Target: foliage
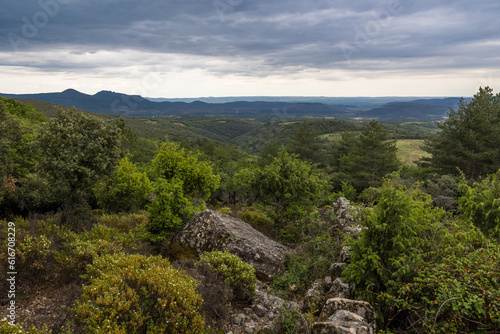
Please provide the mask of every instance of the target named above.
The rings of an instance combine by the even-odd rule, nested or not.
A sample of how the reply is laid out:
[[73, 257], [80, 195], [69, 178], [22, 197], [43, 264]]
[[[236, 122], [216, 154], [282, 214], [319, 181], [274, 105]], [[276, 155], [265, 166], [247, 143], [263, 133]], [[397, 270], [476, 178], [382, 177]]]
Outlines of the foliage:
[[285, 261], [285, 274], [275, 278], [273, 282], [273, 287], [289, 295], [301, 296], [311, 285], [316, 279], [323, 278], [330, 275], [330, 268], [331, 264], [337, 261], [337, 256], [340, 252], [341, 244], [339, 239], [328, 230], [329, 224], [318, 220], [315, 220], [307, 225], [306, 237], [298, 248], [292, 253], [287, 255]]
[[440, 126], [441, 131], [427, 141], [425, 150], [433, 155], [430, 159], [426, 159], [427, 164], [435, 168], [444, 174], [457, 174], [457, 167], [463, 172], [466, 178], [477, 179], [493, 173], [500, 168], [500, 94], [493, 95], [491, 87], [484, 87], [479, 89], [470, 103], [461, 101], [457, 110], [450, 110], [448, 119]]
[[170, 233], [181, 227], [195, 212], [203, 209], [205, 202], [213, 191], [218, 187], [220, 179], [218, 175], [214, 175], [212, 168], [209, 163], [198, 160], [196, 156], [180, 148], [179, 144], [172, 142], [166, 142], [161, 147], [158, 153], [152, 162], [153, 167], [158, 177], [153, 186], [154, 198], [149, 208], [151, 219], [149, 230], [152, 240], [161, 241]]
[[292, 307], [288, 307], [283, 305], [280, 311], [280, 314], [273, 324], [273, 333], [280, 334], [289, 334], [310, 333], [310, 325], [308, 322], [300, 312]]
[[38, 148], [43, 154], [40, 158], [40, 167], [55, 180], [60, 179], [66, 181], [72, 190], [86, 190], [94, 182], [103, 176], [110, 175], [119, 159], [120, 154], [119, 145], [120, 130], [114, 125], [106, 122], [96, 117], [72, 110], [59, 111], [57, 119], [51, 119], [47, 125], [41, 128], [36, 140]]
[[348, 281], [356, 284], [357, 289], [364, 292], [369, 301], [373, 301], [372, 293], [391, 291], [396, 282], [409, 282], [417, 275], [417, 270], [424, 262], [424, 254], [432, 249], [436, 232], [441, 228], [440, 221], [444, 220], [444, 211], [431, 206], [432, 202], [430, 196], [415, 188], [407, 188], [403, 186], [386, 182], [379, 190], [377, 204], [372, 208], [367, 209], [362, 213], [366, 228], [361, 231], [359, 239], [350, 239], [348, 243], [351, 248], [352, 257], [350, 265], [343, 273]]
[[[342, 155], [338, 161], [340, 171], [346, 174], [350, 183], [358, 190], [362, 190], [371, 186], [380, 186], [384, 176], [398, 169], [399, 163], [398, 159], [396, 155], [397, 150], [395, 141], [388, 139], [388, 133], [383, 130], [381, 123], [374, 120], [367, 124], [363, 129], [360, 135], [354, 138], [351, 136], [343, 137], [343, 142], [339, 144], [341, 148], [339, 152], [343, 152], [347, 151], [347, 154]], [[347, 140], [351, 142], [344, 142]]]
[[435, 251], [428, 255], [429, 260], [418, 268], [418, 274], [412, 282], [398, 283], [398, 290], [393, 293], [380, 294], [379, 301], [391, 306], [392, 318], [388, 325], [394, 328], [416, 330], [420, 332], [427, 332], [448, 333], [452, 332], [485, 333], [493, 332], [500, 327], [500, 251], [499, 245], [486, 240], [468, 224], [460, 224], [451, 223], [442, 238], [439, 247]]
[[82, 296], [76, 305], [74, 311], [78, 320], [85, 327], [85, 332], [100, 333], [191, 333], [195, 334], [203, 332], [205, 322], [198, 312], [202, 304], [202, 299], [196, 292], [196, 282], [185, 273], [172, 267], [168, 261], [160, 257], [148, 257], [137, 255], [114, 254], [97, 258], [94, 263], [88, 267], [86, 278], [90, 280], [90, 285], [84, 287]]
[[94, 190], [99, 205], [104, 208], [115, 212], [126, 211], [134, 211], [142, 208], [148, 202], [148, 195], [152, 189], [151, 183], [146, 174], [138, 171], [136, 166], [127, 157], [120, 160], [117, 170], [108, 178], [96, 184]]
[[462, 195], [458, 200], [458, 206], [459, 210], [463, 215], [465, 219], [471, 222], [487, 235], [495, 238], [500, 239], [500, 170], [497, 173], [490, 175], [480, 182], [475, 182], [471, 188], [463, 179], [460, 185], [460, 190]]
[[32, 325], [28, 331], [25, 331], [22, 325], [20, 324], [11, 325], [7, 320], [1, 320], [0, 323], [0, 334], [49, 334], [52, 332], [44, 326], [41, 330], [39, 330], [35, 327], [33, 326]]
[[280, 150], [280, 147], [278, 143], [275, 139], [272, 139], [263, 149], [259, 154], [259, 159], [258, 163], [259, 167], [263, 167], [272, 162], [273, 158], [277, 157]]
[[217, 212], [222, 214], [231, 215], [232, 213], [232, 212], [231, 208], [227, 207], [222, 207], [216, 210]]
[[164, 142], [152, 162], [153, 168], [159, 177], [169, 181], [176, 179], [182, 182], [182, 189], [184, 194], [192, 199], [201, 201], [206, 200], [217, 187], [219, 183], [219, 177], [213, 174], [213, 170], [210, 164], [200, 160], [193, 154], [180, 147], [180, 145], [174, 142]]
[[0, 108], [8, 111], [12, 115], [21, 120], [27, 124], [31, 125], [47, 121], [47, 117], [36, 108], [34, 106], [23, 103], [11, 98], [1, 97], [0, 95]]
[[291, 138], [287, 146], [287, 151], [293, 154], [297, 154], [302, 160], [308, 161], [312, 163], [319, 163], [323, 161], [324, 154], [322, 154], [321, 150], [323, 146], [319, 139], [318, 135], [315, 131], [310, 125], [308, 121], [303, 121], [299, 127], [295, 132]]
[[271, 208], [261, 205], [254, 204], [251, 206], [247, 206], [242, 208], [239, 212], [239, 214], [242, 220], [256, 227], [260, 226], [264, 227], [268, 227], [273, 225], [273, 220], [269, 217], [267, 213]]
[[186, 197], [183, 191], [183, 184], [181, 180], [174, 179], [170, 181], [160, 178], [155, 182], [153, 190], [155, 195], [154, 199], [148, 208], [151, 219], [148, 229], [150, 233], [149, 240], [154, 242], [163, 240], [169, 236], [173, 232], [181, 228], [184, 223], [191, 218], [194, 213], [203, 210], [204, 205], [195, 205], [190, 199]]
[[0, 99], [0, 133], [2, 134], [0, 138], [0, 201], [7, 192], [15, 191], [16, 185], [20, 178], [27, 174], [31, 170], [36, 162], [36, 157], [30, 146], [32, 134], [32, 130], [22, 122], [22, 120], [10, 113], [8, 108], [2, 99]]
[[238, 256], [227, 251], [210, 251], [212, 252], [207, 252], [200, 256], [200, 263], [207, 262], [213, 269], [213, 271], [223, 276], [226, 282], [233, 290], [234, 295], [236, 299], [244, 301], [251, 301], [254, 297], [256, 286], [256, 282], [255, 269], [249, 264], [241, 260]]
[[[325, 176], [310, 163], [299, 159], [296, 155], [290, 154], [284, 149], [282, 149], [272, 163], [259, 170], [256, 170], [250, 181], [251, 186], [256, 198], [262, 202], [273, 206], [273, 211], [270, 216], [275, 220], [275, 231], [282, 234], [286, 233], [285, 229], [307, 216], [307, 211], [320, 200], [326, 189], [327, 184]], [[300, 234], [294, 232], [288, 237], [288, 241], [296, 241]]]

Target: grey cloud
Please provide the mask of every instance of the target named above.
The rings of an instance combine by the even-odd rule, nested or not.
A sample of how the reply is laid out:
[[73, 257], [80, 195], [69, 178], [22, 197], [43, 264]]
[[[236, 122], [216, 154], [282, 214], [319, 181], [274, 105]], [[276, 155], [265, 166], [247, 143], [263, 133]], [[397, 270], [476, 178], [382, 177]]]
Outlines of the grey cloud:
[[[208, 56], [226, 59], [243, 59], [261, 64], [256, 72], [258, 76], [289, 69], [316, 68], [372, 69], [380, 67], [378, 60], [391, 59], [394, 66], [429, 68], [447, 66], [462, 68], [472, 68], [478, 65], [476, 59], [481, 59], [481, 65], [491, 65], [498, 61], [499, 45], [491, 42], [499, 40], [500, 3], [496, 0], [471, 1], [389, 0], [376, 1], [322, 0], [303, 1], [299, 0], [270, 1], [258, 0], [83, 0], [31, 0], [20, 2], [10, 1], [1, 11], [0, 35], [2, 39], [0, 52], [13, 52], [9, 37], [18, 36], [26, 41], [17, 45], [21, 51], [72, 49], [91, 52], [102, 50], [139, 50], [157, 53]], [[45, 12], [51, 2], [59, 4], [56, 15], [47, 15], [48, 23], [37, 28], [38, 32], [27, 37], [22, 32], [26, 18], [33, 24], [37, 14]], [[252, 70], [243, 66], [240, 72], [246, 73]], [[226, 71], [219, 67], [213, 71]]]

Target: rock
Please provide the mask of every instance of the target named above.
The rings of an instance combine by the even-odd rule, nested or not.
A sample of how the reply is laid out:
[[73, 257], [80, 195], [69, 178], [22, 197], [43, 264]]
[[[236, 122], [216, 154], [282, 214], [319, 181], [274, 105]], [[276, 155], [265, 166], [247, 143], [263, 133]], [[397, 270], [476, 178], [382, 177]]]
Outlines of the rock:
[[321, 313], [320, 318], [323, 322], [324, 321], [335, 315], [339, 311], [343, 310], [351, 312], [363, 318], [366, 323], [375, 331], [376, 327], [375, 318], [375, 314], [372, 306], [367, 302], [363, 301], [351, 300], [343, 298], [332, 298], [328, 299]]
[[339, 197], [336, 202], [333, 203], [333, 211], [338, 221], [338, 226], [344, 233], [355, 236], [363, 229], [359, 224], [359, 220], [354, 218], [359, 211], [359, 209], [351, 205], [349, 200], [343, 197]]
[[327, 299], [334, 298], [349, 298], [350, 296], [350, 288], [349, 284], [345, 283], [340, 279], [342, 278], [337, 278], [333, 283], [331, 288], [326, 295]]
[[272, 311], [276, 310], [280, 310], [282, 306], [285, 302], [284, 300], [280, 298], [262, 291], [256, 291], [254, 301], [253, 299], [253, 304], [256, 305], [260, 304], [261, 305], [267, 309]]
[[[311, 286], [307, 291], [304, 297], [303, 302], [303, 311], [308, 312], [312, 311], [317, 314], [321, 311], [320, 307], [324, 304], [325, 300], [326, 300], [324, 295], [325, 293], [325, 280], [318, 279], [313, 282]], [[331, 285], [331, 278], [329, 278], [329, 285]]]
[[245, 322], [247, 318], [244, 314], [236, 314], [232, 316], [232, 323], [236, 324], [236, 325], [240, 326], [245, 323]]
[[312, 334], [373, 334], [374, 332], [372, 328], [368, 324], [364, 322], [346, 322], [337, 321], [333, 322], [318, 322], [313, 324]]
[[254, 305], [253, 308], [253, 310], [257, 316], [262, 317], [264, 317], [267, 313], [268, 311], [264, 306], [260, 305]]
[[340, 310], [335, 313], [335, 314], [330, 317], [329, 317], [327, 321], [332, 322], [338, 321], [343, 322], [364, 322], [364, 318], [356, 314], [346, 310]]
[[348, 246], [343, 246], [340, 255], [340, 260], [345, 263], [347, 263], [350, 261], [351, 257], [351, 248]]
[[330, 274], [334, 277], [340, 277], [343, 271], [347, 266], [347, 263], [332, 263], [330, 267]]
[[193, 258], [204, 252], [215, 250], [224, 251], [228, 251], [237, 255], [255, 268], [257, 277], [262, 280], [270, 280], [273, 275], [278, 275], [282, 273], [284, 269], [285, 254], [291, 251], [289, 248], [274, 241], [258, 231], [254, 229], [248, 224], [236, 218], [209, 210], [196, 213], [188, 223], [175, 236], [169, 246], [170, 255], [175, 259], [186, 258]]

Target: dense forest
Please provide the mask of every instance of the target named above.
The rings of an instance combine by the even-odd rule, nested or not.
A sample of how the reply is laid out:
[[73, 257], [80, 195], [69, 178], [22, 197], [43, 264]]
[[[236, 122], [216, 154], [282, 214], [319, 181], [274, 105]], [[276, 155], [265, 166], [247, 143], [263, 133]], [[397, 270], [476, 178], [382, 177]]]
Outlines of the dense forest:
[[[300, 310], [283, 310], [266, 333], [307, 333], [319, 317], [319, 310], [305, 303], [307, 291], [315, 281], [330, 275], [332, 263], [339, 262], [340, 253], [347, 248], [351, 257], [340, 277], [353, 288], [353, 298], [369, 302], [374, 308], [379, 333], [498, 333], [500, 324], [500, 96], [487, 87], [480, 89], [471, 101], [462, 101], [443, 123], [359, 122], [309, 118], [274, 123], [264, 119], [184, 117], [168, 119], [125, 118], [57, 107], [48, 103], [33, 105], [0, 96], [0, 189], [1, 249], [1, 333], [225, 333], [231, 310], [248, 308], [258, 284], [265, 284], [277, 295], [300, 305]], [[194, 261], [174, 261], [169, 258], [169, 242], [194, 214], [207, 208], [239, 218], [272, 239], [292, 249], [285, 262], [285, 271], [266, 284], [256, 279], [253, 267], [228, 252], [208, 252]], [[351, 236], [339, 230], [332, 206], [340, 198], [347, 198], [355, 207], [354, 219], [359, 222], [360, 232]], [[423, 140], [421, 159], [410, 164], [401, 162], [396, 141], [404, 139]], [[9, 318], [11, 301], [13, 267], [16, 273], [14, 290], [17, 319]], [[51, 316], [35, 317], [40, 307], [54, 311]]]

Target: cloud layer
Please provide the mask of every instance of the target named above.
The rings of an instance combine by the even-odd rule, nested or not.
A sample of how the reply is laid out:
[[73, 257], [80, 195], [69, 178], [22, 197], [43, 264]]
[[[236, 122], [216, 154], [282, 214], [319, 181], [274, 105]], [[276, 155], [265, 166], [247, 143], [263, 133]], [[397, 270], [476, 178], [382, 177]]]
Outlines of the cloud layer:
[[[431, 80], [437, 77], [475, 79], [462, 85], [475, 87], [479, 81], [495, 82], [499, 78], [497, 69], [500, 59], [500, 2], [493, 0], [468, 1], [462, 0], [368, 0], [355, 2], [344, 0], [284, 0], [280, 1], [246, 0], [28, 0], [9, 2], [0, 9], [0, 65], [4, 74], [35, 77], [52, 73], [61, 85], [71, 83], [71, 78], [80, 76], [96, 89], [96, 80], [113, 85], [113, 78], [136, 86], [145, 74], [153, 71], [166, 80], [196, 78], [231, 88], [240, 81], [243, 87], [266, 87], [264, 80], [275, 84], [295, 79], [298, 86], [317, 85], [322, 93], [337, 82], [381, 79], [384, 83], [404, 78], [426, 76]], [[156, 89], [150, 93], [166, 96], [172, 93]], [[230, 95], [207, 89], [207, 94]], [[6, 92], [14, 87], [0, 86], [0, 91]], [[282, 90], [277, 89], [266, 95], [282, 94]]]

